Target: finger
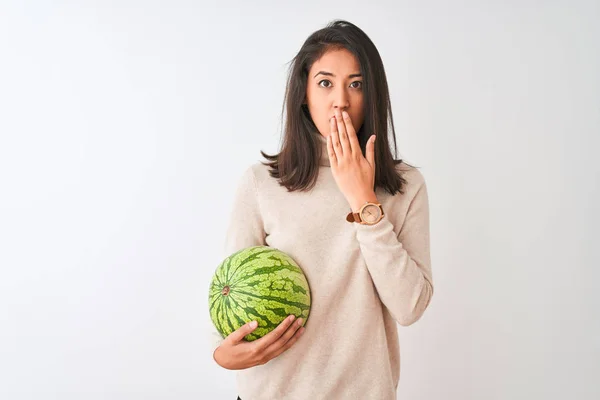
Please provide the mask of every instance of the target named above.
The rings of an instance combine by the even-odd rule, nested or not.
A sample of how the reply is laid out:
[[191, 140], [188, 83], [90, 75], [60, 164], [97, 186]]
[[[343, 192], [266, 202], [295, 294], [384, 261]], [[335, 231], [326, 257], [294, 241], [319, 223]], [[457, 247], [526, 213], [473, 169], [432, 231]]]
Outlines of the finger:
[[345, 123], [340, 111], [336, 109], [336, 115], [337, 129], [339, 133], [339, 139], [341, 144], [342, 150], [343, 155], [351, 155], [351, 150], [347, 135]]
[[257, 321], [252, 321], [247, 323], [230, 334], [227, 338], [228, 339], [234, 343], [237, 343], [242, 341], [246, 335], [250, 334], [250, 333], [256, 329], [258, 325]]
[[282, 336], [293, 322], [295, 315], [290, 315], [275, 328], [275, 329], [264, 336], [254, 341], [258, 347], [262, 349], [266, 349], [270, 345]]
[[341, 158], [343, 155], [343, 153], [337, 129], [337, 125], [336, 118], [334, 117], [330, 119], [330, 132], [331, 140], [336, 158], [337, 159]]
[[349, 114], [344, 110], [342, 114], [348, 139], [350, 150], [354, 156], [362, 155], [360, 145]]
[[273, 358], [272, 353], [275, 353], [289, 341], [293, 337], [297, 330], [302, 327], [303, 320], [304, 319], [300, 318], [295, 321], [280, 338], [268, 347], [265, 351], [269, 354], [269, 358]]
[[305, 330], [304, 326], [296, 331], [293, 337], [284, 344], [281, 348], [271, 355], [272, 359], [277, 357], [281, 354], [286, 351], [294, 345], [299, 339], [302, 335]]
[[328, 155], [330, 160], [330, 164], [333, 165], [337, 165], [337, 159], [334, 148], [333, 147], [331, 136], [330, 134], [327, 138], [327, 147]]
[[369, 140], [366, 147], [366, 159], [373, 169], [375, 168], [375, 141], [376, 137], [377, 136], [373, 135], [369, 138]]

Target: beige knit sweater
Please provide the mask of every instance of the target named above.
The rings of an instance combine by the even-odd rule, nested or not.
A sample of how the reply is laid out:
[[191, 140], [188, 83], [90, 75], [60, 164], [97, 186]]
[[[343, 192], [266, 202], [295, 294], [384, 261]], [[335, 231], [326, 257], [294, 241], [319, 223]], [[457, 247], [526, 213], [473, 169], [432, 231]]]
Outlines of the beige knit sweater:
[[[326, 139], [317, 133], [323, 148], [317, 184], [310, 192], [289, 192], [269, 176], [267, 167], [257, 162], [246, 170], [238, 184], [226, 238], [223, 258], [240, 249], [256, 245], [267, 245], [288, 253], [303, 270], [310, 285], [312, 305], [305, 332], [295, 345], [278, 357], [263, 365], [237, 371], [237, 391], [242, 400], [318, 400], [322, 399], [395, 400], [399, 380], [400, 364], [397, 324], [408, 326], [420, 318], [430, 302], [433, 292], [430, 258], [428, 197], [423, 175], [416, 169], [400, 163], [397, 167], [408, 181], [404, 194], [391, 195], [378, 188], [375, 193], [386, 215], [379, 223], [370, 226], [347, 222], [345, 218], [351, 208], [333, 178], [326, 150]], [[211, 353], [223, 340], [213, 327]]]

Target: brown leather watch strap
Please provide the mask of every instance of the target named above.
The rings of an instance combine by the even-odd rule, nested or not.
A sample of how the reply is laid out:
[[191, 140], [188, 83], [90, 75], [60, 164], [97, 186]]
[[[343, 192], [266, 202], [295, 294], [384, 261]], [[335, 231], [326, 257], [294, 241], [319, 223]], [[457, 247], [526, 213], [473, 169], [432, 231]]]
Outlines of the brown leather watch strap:
[[352, 223], [361, 221], [359, 213], [355, 213], [351, 212], [347, 215], [346, 219], [347, 221]]

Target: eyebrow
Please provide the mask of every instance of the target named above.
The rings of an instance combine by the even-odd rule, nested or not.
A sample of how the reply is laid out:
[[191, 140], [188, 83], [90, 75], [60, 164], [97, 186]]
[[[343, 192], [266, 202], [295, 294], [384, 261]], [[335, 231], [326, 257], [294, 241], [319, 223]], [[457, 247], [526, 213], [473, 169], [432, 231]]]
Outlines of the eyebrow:
[[[332, 73], [324, 71], [320, 71], [313, 77], [315, 78], [320, 74], [324, 75], [329, 76], [335, 77], [336, 76]], [[347, 77], [351, 78], [358, 77], [362, 77], [362, 75], [361, 73], [357, 73], [355, 74], [351, 74]]]

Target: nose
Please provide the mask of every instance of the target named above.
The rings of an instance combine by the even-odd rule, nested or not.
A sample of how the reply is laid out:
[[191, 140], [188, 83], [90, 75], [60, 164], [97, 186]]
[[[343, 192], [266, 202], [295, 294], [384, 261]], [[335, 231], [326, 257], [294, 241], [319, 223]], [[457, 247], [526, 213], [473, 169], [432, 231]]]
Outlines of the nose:
[[334, 109], [338, 109], [341, 111], [346, 110], [349, 106], [349, 97], [347, 91], [342, 87], [335, 91], [334, 96]]

